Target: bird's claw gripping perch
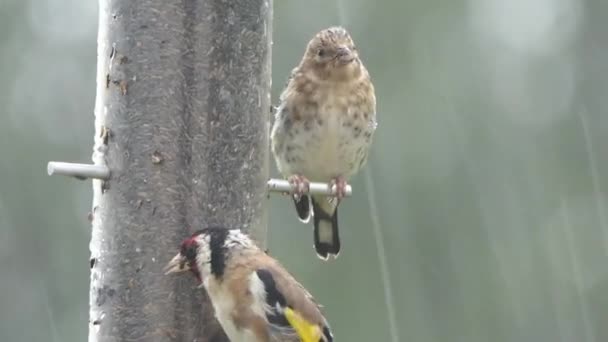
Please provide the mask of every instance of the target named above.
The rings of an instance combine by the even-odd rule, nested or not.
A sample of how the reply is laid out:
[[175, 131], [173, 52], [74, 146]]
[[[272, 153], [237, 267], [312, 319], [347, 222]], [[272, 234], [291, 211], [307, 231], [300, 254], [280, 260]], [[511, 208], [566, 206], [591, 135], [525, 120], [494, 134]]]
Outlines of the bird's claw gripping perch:
[[347, 184], [346, 180], [342, 177], [337, 177], [333, 179], [332, 179], [329, 184], [330, 190], [333, 190], [335, 186], [335, 188], [334, 192], [336, 197], [339, 201], [346, 196], [346, 189], [348, 184]]
[[294, 186], [293, 195], [295, 199], [299, 200], [302, 196], [310, 191], [310, 184], [309, 180], [304, 177], [300, 175], [293, 175], [289, 177], [288, 178], [288, 182]]

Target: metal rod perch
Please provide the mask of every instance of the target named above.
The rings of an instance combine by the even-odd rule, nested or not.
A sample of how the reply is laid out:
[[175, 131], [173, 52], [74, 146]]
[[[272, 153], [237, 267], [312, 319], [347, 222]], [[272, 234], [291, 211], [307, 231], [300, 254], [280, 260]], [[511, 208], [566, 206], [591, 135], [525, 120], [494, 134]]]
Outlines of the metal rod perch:
[[[61, 175], [74, 177], [80, 179], [98, 179], [107, 180], [110, 176], [110, 171], [106, 166], [100, 165], [60, 162], [50, 161], [47, 166], [48, 175]], [[270, 179], [267, 183], [268, 192], [291, 193], [295, 190], [293, 185], [286, 180], [282, 179]], [[327, 183], [311, 182], [307, 194], [312, 194], [330, 196], [335, 196], [335, 184], [330, 188]], [[345, 191], [346, 196], [352, 196], [352, 187], [347, 185]]]
[[74, 177], [80, 179], [85, 179], [89, 178], [107, 180], [110, 176], [110, 171], [107, 166], [99, 165], [72, 163], [52, 161], [48, 163], [47, 168], [48, 175], [62, 175]]
[[[293, 185], [286, 180], [280, 179], [270, 179], [267, 183], [267, 187], [269, 192], [291, 193], [295, 190]], [[330, 190], [329, 184], [325, 183], [311, 182], [309, 189], [308, 194], [324, 195], [329, 196], [335, 196], [336, 192], [335, 193], [336, 188], [334, 184]], [[346, 185], [345, 194], [347, 196], [352, 196], [352, 188], [350, 185]]]

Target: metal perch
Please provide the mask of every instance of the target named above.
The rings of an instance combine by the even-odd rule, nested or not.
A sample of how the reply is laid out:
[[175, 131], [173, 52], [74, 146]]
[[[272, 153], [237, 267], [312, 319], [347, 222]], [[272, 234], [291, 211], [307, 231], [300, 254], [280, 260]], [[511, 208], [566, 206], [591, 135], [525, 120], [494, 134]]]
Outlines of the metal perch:
[[[267, 183], [267, 187], [269, 192], [291, 193], [295, 190], [293, 185], [286, 180], [280, 179], [270, 179]], [[330, 190], [329, 184], [325, 183], [311, 182], [309, 189], [308, 194], [322, 195], [331, 196], [335, 196], [336, 192], [335, 193], [336, 188], [334, 184]], [[352, 188], [350, 185], [346, 185], [345, 194], [347, 196], [352, 196]]]
[[100, 165], [84, 164], [52, 161], [48, 163], [47, 168], [48, 175], [62, 175], [74, 177], [78, 179], [85, 179], [89, 178], [107, 180], [110, 176], [110, 170], [105, 166]]
[[[98, 165], [62, 162], [50, 161], [47, 166], [48, 175], [61, 175], [74, 177], [78, 179], [96, 179], [107, 180], [110, 176], [110, 171], [107, 166]], [[267, 183], [268, 192], [291, 193], [295, 190], [293, 185], [286, 180], [282, 179], [270, 179]], [[323, 195], [328, 196], [335, 196], [336, 188], [334, 184], [331, 189], [327, 183], [311, 182], [307, 194]], [[346, 184], [345, 195], [352, 196], [352, 187]]]

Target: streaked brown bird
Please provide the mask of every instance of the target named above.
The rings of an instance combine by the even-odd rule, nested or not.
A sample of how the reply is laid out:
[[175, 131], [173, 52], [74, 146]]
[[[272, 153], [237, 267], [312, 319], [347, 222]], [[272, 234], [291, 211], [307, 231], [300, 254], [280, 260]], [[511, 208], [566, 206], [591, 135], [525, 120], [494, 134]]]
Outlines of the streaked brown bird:
[[333, 342], [333, 337], [328, 323], [314, 299], [281, 264], [263, 251], [245, 234], [237, 229], [228, 229], [221, 227], [209, 227], [196, 232], [182, 242], [180, 251], [165, 267], [166, 274], [189, 271], [199, 280], [207, 292], [214, 308], [216, 317], [231, 342], [299, 342], [304, 338], [300, 335], [314, 336], [315, 342]]
[[[337, 257], [341, 248], [338, 227], [338, 204], [344, 196], [347, 181], [360, 170], [366, 162], [376, 125], [376, 102], [374, 88], [368, 72], [361, 61], [356, 47], [349, 33], [343, 27], [332, 27], [321, 31], [309, 42], [301, 62], [292, 72], [286, 87], [280, 97], [280, 104], [277, 108], [271, 136], [273, 153], [278, 169], [296, 188], [293, 197], [299, 219], [303, 222], [308, 222], [312, 213], [314, 228], [314, 245], [317, 255], [326, 261], [330, 255]], [[304, 194], [308, 189], [310, 181], [325, 182], [336, 186], [336, 197], [308, 196]]]

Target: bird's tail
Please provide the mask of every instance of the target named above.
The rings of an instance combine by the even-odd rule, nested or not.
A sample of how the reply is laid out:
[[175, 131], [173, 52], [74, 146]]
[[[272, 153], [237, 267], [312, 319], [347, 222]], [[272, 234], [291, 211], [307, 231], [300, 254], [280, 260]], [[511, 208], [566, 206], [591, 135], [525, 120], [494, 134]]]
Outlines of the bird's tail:
[[304, 223], [308, 223], [310, 219], [311, 215], [311, 211], [310, 200], [309, 196], [305, 195], [303, 195], [298, 198], [294, 197], [293, 198], [294, 203], [299, 220]]
[[330, 254], [337, 258], [340, 251], [340, 241], [338, 227], [338, 218], [337, 201], [324, 197], [314, 197], [313, 195], [312, 199], [314, 226], [314, 246], [318, 257], [324, 260], [328, 259]]

